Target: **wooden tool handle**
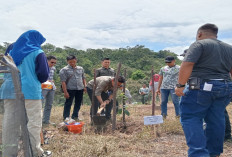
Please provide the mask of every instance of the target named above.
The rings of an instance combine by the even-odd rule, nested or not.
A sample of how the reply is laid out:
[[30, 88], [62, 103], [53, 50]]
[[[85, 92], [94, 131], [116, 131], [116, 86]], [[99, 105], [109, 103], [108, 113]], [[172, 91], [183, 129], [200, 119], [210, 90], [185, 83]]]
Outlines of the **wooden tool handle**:
[[99, 116], [100, 116], [101, 113], [104, 108], [105, 107], [101, 107], [100, 110], [99, 108], [96, 115]]

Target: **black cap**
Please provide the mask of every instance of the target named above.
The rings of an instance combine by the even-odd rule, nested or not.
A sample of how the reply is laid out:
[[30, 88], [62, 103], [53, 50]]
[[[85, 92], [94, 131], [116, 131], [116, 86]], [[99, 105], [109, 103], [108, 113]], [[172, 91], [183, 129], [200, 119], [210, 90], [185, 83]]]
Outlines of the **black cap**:
[[110, 58], [108, 57], [104, 57], [106, 58], [102, 58], [102, 61], [106, 60], [110, 60]]
[[189, 49], [185, 49], [182, 55], [181, 53], [180, 56], [183, 56], [183, 58], [186, 54], [188, 50]]
[[176, 59], [172, 56], [167, 56], [165, 59], [165, 63], [170, 63], [174, 60]]

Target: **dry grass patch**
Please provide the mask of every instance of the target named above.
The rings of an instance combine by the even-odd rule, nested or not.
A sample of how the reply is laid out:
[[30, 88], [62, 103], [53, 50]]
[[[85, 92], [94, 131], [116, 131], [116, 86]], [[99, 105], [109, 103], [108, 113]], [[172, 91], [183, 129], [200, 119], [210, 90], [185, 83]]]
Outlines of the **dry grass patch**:
[[[143, 117], [146, 116], [151, 115], [151, 105], [138, 105], [134, 106], [130, 105], [126, 107], [132, 115], [126, 117], [126, 129], [122, 122], [122, 115], [117, 115], [117, 124], [115, 132], [112, 132], [112, 125], [110, 124], [97, 134], [95, 132], [95, 128], [89, 124], [89, 106], [83, 105], [80, 112], [80, 117], [85, 123], [82, 134], [73, 134], [66, 131], [58, 130], [58, 127], [51, 126], [44, 128], [47, 132], [47, 135], [51, 137], [48, 145], [43, 145], [44, 149], [50, 150], [53, 152], [53, 156], [58, 157], [68, 156], [69, 157], [126, 157], [124, 156], [131, 157], [183, 157], [187, 156], [187, 147], [181, 126], [179, 120], [175, 118], [173, 104], [169, 104], [168, 109], [168, 116], [164, 123], [156, 126], [144, 126], [143, 121]], [[51, 121], [58, 123], [62, 122], [62, 117], [63, 107], [54, 107], [52, 111]], [[231, 151], [232, 143], [227, 142], [222, 156], [223, 157], [231, 156]], [[232, 118], [232, 105], [228, 106], [228, 112]], [[160, 108], [159, 105], [156, 109], [156, 115], [160, 114]]]

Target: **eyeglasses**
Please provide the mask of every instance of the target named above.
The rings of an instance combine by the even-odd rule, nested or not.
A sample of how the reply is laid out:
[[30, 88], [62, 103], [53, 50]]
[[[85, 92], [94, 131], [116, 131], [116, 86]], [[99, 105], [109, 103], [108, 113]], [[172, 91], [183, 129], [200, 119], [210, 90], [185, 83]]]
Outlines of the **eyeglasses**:
[[51, 62], [51, 64], [56, 64], [56, 62]]

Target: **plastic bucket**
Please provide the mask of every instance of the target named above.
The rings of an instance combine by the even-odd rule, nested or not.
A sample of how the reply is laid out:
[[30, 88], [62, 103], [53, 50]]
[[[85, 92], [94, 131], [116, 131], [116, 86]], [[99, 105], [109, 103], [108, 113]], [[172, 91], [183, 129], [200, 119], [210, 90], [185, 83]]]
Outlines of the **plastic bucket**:
[[84, 124], [83, 122], [74, 122], [76, 123], [66, 125], [68, 129], [68, 131], [76, 134], [82, 133], [82, 128]]

